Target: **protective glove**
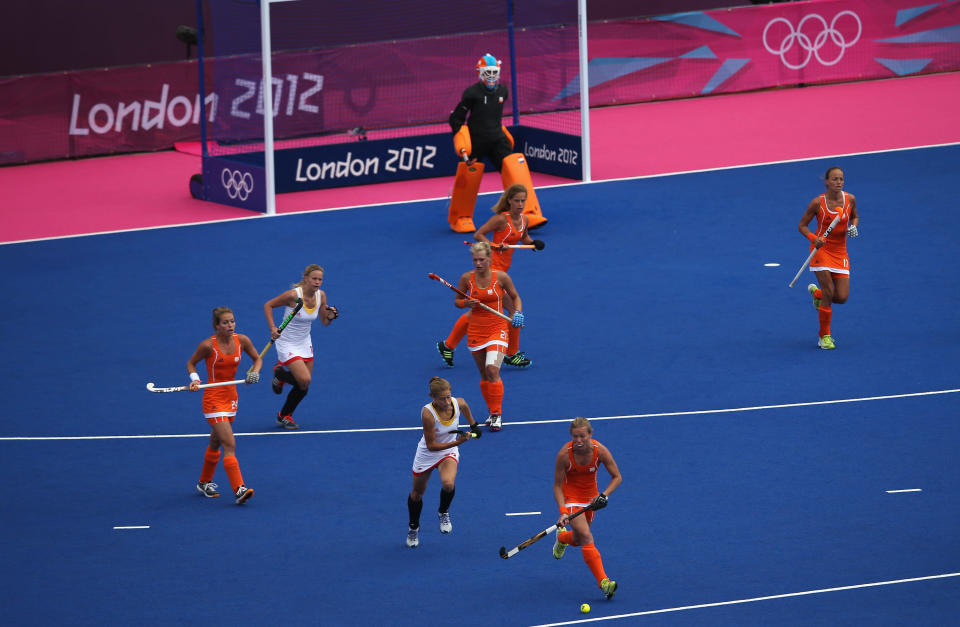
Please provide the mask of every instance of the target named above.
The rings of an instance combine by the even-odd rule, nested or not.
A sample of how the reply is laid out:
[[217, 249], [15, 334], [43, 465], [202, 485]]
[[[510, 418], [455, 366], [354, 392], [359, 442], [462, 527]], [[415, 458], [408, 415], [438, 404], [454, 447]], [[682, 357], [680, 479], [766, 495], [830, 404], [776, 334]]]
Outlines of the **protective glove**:
[[605, 494], [601, 493], [594, 499], [590, 506], [590, 509], [595, 510], [602, 509], [607, 506], [608, 498]]

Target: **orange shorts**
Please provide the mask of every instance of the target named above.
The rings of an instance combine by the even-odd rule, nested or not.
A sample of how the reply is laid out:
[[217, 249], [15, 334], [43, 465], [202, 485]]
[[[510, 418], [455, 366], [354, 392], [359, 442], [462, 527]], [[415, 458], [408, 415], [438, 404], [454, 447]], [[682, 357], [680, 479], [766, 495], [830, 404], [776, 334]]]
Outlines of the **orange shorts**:
[[[571, 515], [586, 505], [586, 503], [582, 504], [570, 504], [572, 501], [565, 496], [565, 503], [567, 503], [563, 509], [564, 513]], [[580, 516], [585, 518], [590, 523], [592, 523], [596, 512], [593, 510], [589, 510]]]
[[506, 322], [502, 320], [502, 324], [489, 325], [479, 324], [475, 323], [476, 314], [472, 314], [470, 323], [468, 327], [467, 342], [468, 348], [474, 352], [482, 350], [487, 351], [495, 350], [505, 352], [509, 341]]
[[228, 422], [232, 423], [236, 414], [238, 404], [236, 390], [232, 385], [226, 387], [209, 389], [206, 391], [217, 390], [227, 390], [233, 394], [224, 394], [220, 395], [210, 394], [204, 396], [202, 404], [202, 410], [205, 418], [211, 426], [221, 422]]
[[849, 257], [845, 250], [830, 250], [823, 246], [816, 253], [811, 261], [810, 266], [810, 271], [819, 271], [826, 270], [833, 273], [849, 275], [850, 271]]

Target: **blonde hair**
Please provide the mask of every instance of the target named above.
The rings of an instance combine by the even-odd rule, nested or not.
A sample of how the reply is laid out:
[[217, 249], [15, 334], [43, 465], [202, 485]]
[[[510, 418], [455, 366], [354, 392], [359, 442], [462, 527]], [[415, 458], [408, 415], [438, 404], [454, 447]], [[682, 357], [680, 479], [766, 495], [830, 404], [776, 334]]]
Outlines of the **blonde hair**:
[[485, 253], [488, 258], [492, 256], [492, 249], [489, 243], [484, 241], [474, 243], [470, 248], [472, 254], [474, 254], [482, 252]]
[[570, 428], [571, 434], [573, 429], [585, 427], [590, 435], [593, 433], [592, 427], [588, 419], [583, 417], [577, 417], [570, 423]]
[[311, 273], [318, 270], [322, 273], [325, 273], [324, 268], [317, 264], [308, 264], [304, 270], [301, 280], [293, 284], [292, 283], [292, 287], [300, 287], [304, 285], [307, 278]]
[[527, 188], [522, 183], [515, 183], [508, 187], [503, 193], [496, 204], [492, 209], [493, 213], [498, 214], [508, 211], [510, 207], [509, 202], [514, 197], [520, 193], [528, 194]]
[[438, 396], [444, 391], [451, 391], [451, 384], [446, 380], [437, 376], [435, 376], [430, 379], [429, 384], [430, 396], [434, 398]]
[[212, 315], [213, 319], [213, 326], [215, 330], [219, 323], [222, 316], [228, 313], [233, 314], [233, 310], [228, 307], [218, 307], [213, 309]]

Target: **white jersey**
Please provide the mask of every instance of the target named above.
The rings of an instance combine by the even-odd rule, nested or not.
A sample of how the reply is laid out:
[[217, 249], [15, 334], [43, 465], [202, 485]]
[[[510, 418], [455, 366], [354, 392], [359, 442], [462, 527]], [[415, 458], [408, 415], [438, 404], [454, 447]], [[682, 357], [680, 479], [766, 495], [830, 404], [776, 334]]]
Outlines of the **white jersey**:
[[[310, 333], [313, 321], [318, 318], [321, 302], [319, 289], [316, 293], [317, 305], [311, 310], [304, 305], [283, 330], [275, 343], [278, 359], [281, 363], [286, 364], [297, 359], [305, 359], [309, 360], [313, 358], [312, 342]], [[283, 320], [293, 311], [293, 307], [285, 306], [283, 316]], [[297, 298], [303, 298], [302, 287], [296, 287]]]
[[[431, 451], [427, 448], [425, 436], [422, 436], [418, 444], [417, 450], [413, 464], [413, 472], [418, 475], [430, 470], [446, 458], [452, 457], [459, 463], [459, 447], [453, 447], [438, 451]], [[434, 419], [434, 425], [435, 443], [446, 443], [456, 441], [457, 437], [456, 431], [459, 427], [460, 409], [459, 404], [455, 397], [453, 401], [454, 411], [452, 418], [446, 424], [440, 419], [431, 402], [423, 406], [429, 410]]]

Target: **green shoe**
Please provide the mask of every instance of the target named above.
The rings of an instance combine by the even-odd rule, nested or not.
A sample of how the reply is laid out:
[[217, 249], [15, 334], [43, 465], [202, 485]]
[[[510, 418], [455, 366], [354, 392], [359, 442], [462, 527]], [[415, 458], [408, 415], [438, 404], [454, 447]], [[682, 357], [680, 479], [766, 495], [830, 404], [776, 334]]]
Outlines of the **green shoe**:
[[506, 356], [504, 359], [504, 363], [519, 368], [525, 368], [531, 365], [532, 361], [522, 352], [518, 352], [513, 355]]
[[818, 343], [819, 347], [826, 350], [835, 349], [835, 344], [831, 335], [825, 335], [820, 337]]
[[600, 584], [601, 590], [605, 593], [607, 600], [613, 597], [617, 589], [617, 583], [609, 578], [604, 578]]
[[814, 295], [818, 288], [816, 284], [812, 283], [808, 285], [808, 291], [813, 299], [813, 304], [816, 310], [820, 308], [821, 299], [816, 298]]
[[562, 558], [568, 545], [559, 541], [559, 533], [565, 531], [565, 528], [561, 527], [557, 529], [558, 536], [553, 548], [553, 554], [554, 558], [558, 560]]
[[444, 340], [440, 340], [437, 344], [437, 349], [441, 357], [448, 368], [454, 368], [454, 363], [453, 358], [454, 354], [454, 350], [446, 346]]

